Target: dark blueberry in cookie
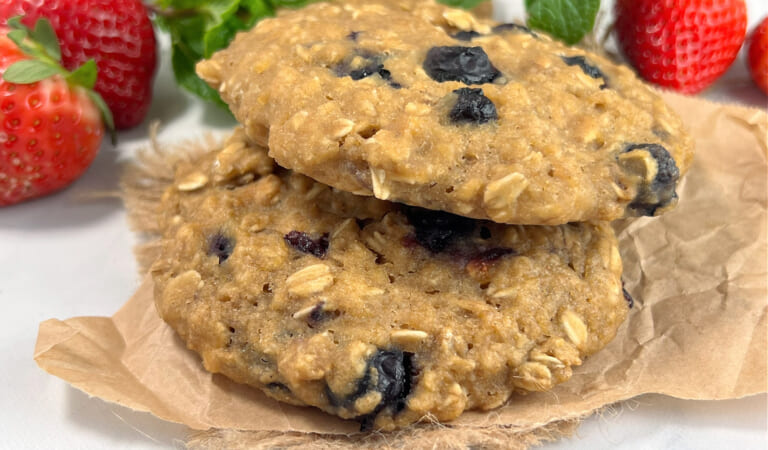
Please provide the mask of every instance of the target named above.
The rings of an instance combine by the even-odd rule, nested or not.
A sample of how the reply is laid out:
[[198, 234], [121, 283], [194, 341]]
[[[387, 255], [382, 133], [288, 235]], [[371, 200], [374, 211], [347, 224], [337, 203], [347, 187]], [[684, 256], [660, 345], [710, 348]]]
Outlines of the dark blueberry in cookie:
[[483, 226], [480, 230], [480, 238], [484, 240], [489, 240], [492, 236], [490, 229], [487, 227]]
[[391, 88], [398, 89], [402, 88], [402, 86], [400, 83], [392, 81], [392, 79], [391, 72], [388, 70], [383, 68], [383, 65], [382, 68], [378, 70], [378, 74], [383, 80], [387, 81]]
[[329, 245], [329, 234], [325, 233], [316, 239], [312, 239], [310, 235], [306, 233], [297, 231], [292, 231], [284, 236], [285, 241], [293, 248], [301, 252], [313, 255], [318, 258], [324, 258], [327, 253]]
[[384, 68], [381, 57], [365, 50], [358, 50], [355, 54], [364, 58], [366, 64], [362, 68], [351, 69], [349, 65], [349, 60], [340, 63], [334, 67], [334, 73], [339, 77], [347, 76], [356, 81], [378, 74], [383, 80], [387, 81], [390, 86], [395, 89], [399, 89], [403, 86], [401, 84], [392, 80], [392, 76], [390, 71]]
[[607, 78], [599, 68], [587, 62], [584, 56], [580, 56], [561, 56], [562, 60], [569, 66], [577, 66], [586, 74], [591, 77], [596, 79], [601, 78], [603, 79], [603, 83], [600, 87], [601, 90], [607, 88]]
[[[361, 425], [361, 430], [370, 430], [376, 417], [380, 411], [389, 408], [395, 413], [402, 411], [406, 405], [406, 398], [410, 393], [412, 386], [413, 371], [412, 360], [413, 354], [396, 350], [379, 350], [368, 362], [366, 376], [362, 379], [357, 391], [358, 398], [371, 390], [381, 393], [382, 399], [374, 411], [358, 418]], [[371, 369], [376, 369], [377, 375], [376, 384], [372, 386]]]
[[383, 64], [377, 63], [372, 63], [360, 69], [353, 70], [349, 72], [349, 76], [354, 80], [359, 80], [370, 76], [380, 72], [383, 68]]
[[513, 23], [505, 23], [493, 27], [492, 32], [498, 34], [506, 32], [522, 32], [530, 35], [534, 37], [538, 37], [538, 35], [526, 26], [521, 25]]
[[451, 36], [454, 39], [461, 41], [470, 41], [474, 38], [480, 36], [482, 36], [482, 34], [476, 31], [472, 30], [468, 31], [460, 31]]
[[650, 184], [641, 185], [635, 198], [629, 206], [639, 215], [653, 216], [656, 210], [669, 204], [678, 198], [675, 190], [680, 174], [675, 162], [669, 152], [662, 146], [658, 144], [634, 144], [628, 146], [623, 153], [642, 151], [648, 152], [655, 161], [657, 169], [655, 176]]
[[309, 318], [310, 321], [315, 323], [323, 321], [325, 317], [324, 310], [324, 306], [325, 302], [320, 302], [314, 307], [310, 313]]
[[233, 251], [234, 247], [234, 243], [232, 240], [220, 233], [215, 233], [209, 237], [207, 254], [217, 256], [220, 264], [227, 260]]
[[443, 212], [402, 205], [402, 211], [414, 228], [416, 242], [423, 247], [433, 253], [439, 253], [446, 249], [455, 239], [470, 233], [474, 230], [475, 224], [475, 220]]
[[371, 359], [369, 363], [371, 367], [376, 369], [378, 374], [376, 388], [376, 390], [382, 394], [382, 402], [379, 406], [384, 408], [391, 407], [396, 412], [402, 411], [405, 407], [405, 399], [411, 391], [412, 359], [413, 354], [397, 350], [379, 350]]
[[383, 64], [382, 67], [378, 70], [378, 74], [382, 77], [381, 78], [388, 81], [391, 80], [391, 72], [388, 70], [383, 68]]
[[484, 95], [482, 89], [465, 88], [461, 88], [452, 92], [458, 94], [458, 100], [450, 112], [449, 117], [453, 123], [464, 123], [483, 124], [498, 118], [497, 110], [493, 102]]
[[359, 31], [352, 31], [345, 37], [350, 40], [354, 42], [356, 42], [361, 32]]
[[423, 66], [427, 74], [437, 82], [454, 81], [459, 81], [469, 85], [491, 83], [502, 74], [493, 66], [484, 50], [480, 47], [444, 46], [431, 48], [427, 54]]

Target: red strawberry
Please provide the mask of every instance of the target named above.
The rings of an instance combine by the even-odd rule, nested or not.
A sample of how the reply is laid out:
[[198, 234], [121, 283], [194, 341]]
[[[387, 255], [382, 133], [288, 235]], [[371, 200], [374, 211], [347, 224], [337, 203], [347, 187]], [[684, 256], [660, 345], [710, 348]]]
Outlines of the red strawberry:
[[104, 132], [102, 112], [106, 113], [105, 120], [111, 121], [103, 101], [97, 94], [89, 90], [96, 78], [96, 63], [90, 62], [70, 74], [55, 62], [59, 50], [50, 24], [36, 25], [35, 31], [27, 30], [16, 21], [10, 21], [14, 37], [6, 29], [0, 30], [0, 127], [0, 207], [47, 194], [65, 187], [82, 174], [90, 164], [98, 151]]
[[723, 74], [735, 59], [744, 40], [746, 29], [746, 6], [744, 0], [617, 0], [615, 7], [616, 17], [615, 29], [622, 51], [641, 76], [650, 82], [685, 93], [698, 93]]
[[125, 129], [139, 124], [147, 114], [151, 102], [152, 82], [156, 67], [156, 44], [154, 32], [146, 9], [139, 0], [0, 0], [0, 23], [16, 15], [25, 15], [23, 22], [30, 27], [40, 17], [48, 18], [60, 40], [63, 64], [69, 71], [93, 58], [98, 65], [99, 75], [95, 88], [102, 96], [112, 112], [117, 129]]
[[751, 76], [756, 84], [764, 93], [768, 94], [768, 16], [762, 20], [762, 21], [751, 34], [749, 38], [747, 61], [748, 66]]

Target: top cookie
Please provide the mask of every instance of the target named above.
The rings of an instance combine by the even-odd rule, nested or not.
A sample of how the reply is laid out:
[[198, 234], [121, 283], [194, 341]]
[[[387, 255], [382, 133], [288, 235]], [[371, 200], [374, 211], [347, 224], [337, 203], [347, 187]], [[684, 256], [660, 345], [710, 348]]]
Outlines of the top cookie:
[[198, 73], [221, 94], [252, 139], [267, 145], [278, 163], [345, 191], [498, 222], [522, 224], [558, 224], [576, 221], [610, 220], [633, 215], [656, 215], [676, 205], [675, 185], [692, 160], [692, 142], [678, 117], [627, 68], [580, 49], [570, 48], [521, 26], [478, 20], [467, 12], [441, 6], [429, 1], [400, 0], [383, 2], [355, 0], [341, 4], [319, 3], [260, 22], [252, 31], [239, 34], [230, 47], [198, 65]]

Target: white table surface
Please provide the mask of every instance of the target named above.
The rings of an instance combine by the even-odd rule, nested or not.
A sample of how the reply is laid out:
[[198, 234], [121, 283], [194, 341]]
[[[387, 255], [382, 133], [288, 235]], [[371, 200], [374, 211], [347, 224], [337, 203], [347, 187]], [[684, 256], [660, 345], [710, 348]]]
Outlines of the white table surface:
[[[39, 369], [32, 358], [39, 323], [49, 318], [111, 315], [132, 295], [140, 280], [131, 250], [137, 240], [127, 227], [125, 211], [118, 199], [85, 199], [93, 191], [116, 191], [120, 162], [131, 157], [135, 150], [147, 144], [148, 121], [132, 131], [121, 133], [117, 149], [106, 143], [89, 171], [69, 189], [49, 197], [0, 210], [0, 394], [0, 448], [7, 449], [130, 449], [180, 448], [188, 430], [183, 426], [162, 421], [146, 413], [139, 413], [94, 399]], [[645, 449], [768, 448], [766, 433], [766, 395], [721, 402], [679, 400], [657, 395], [646, 395], [611, 407], [600, 416], [586, 420], [573, 438], [549, 444], [544, 448], [612, 449], [616, 448]], [[223, 132], [234, 125], [227, 115], [177, 90], [164, 59], [157, 77], [155, 95], [149, 117], [163, 122], [159, 138], [165, 142], [198, 137], [208, 132]], [[723, 79], [706, 94], [708, 98], [765, 107], [766, 99], [748, 80], [742, 56]], [[751, 23], [768, 12], [768, 6], [750, 0]], [[520, 9], [514, 6], [503, 11], [514, 16]]]

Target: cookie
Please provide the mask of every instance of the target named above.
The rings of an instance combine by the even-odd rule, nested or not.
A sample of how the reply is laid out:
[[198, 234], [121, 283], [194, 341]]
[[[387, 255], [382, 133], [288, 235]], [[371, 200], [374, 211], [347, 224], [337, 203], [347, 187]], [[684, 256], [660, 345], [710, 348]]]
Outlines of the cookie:
[[206, 369], [260, 389], [273, 398], [296, 405], [312, 405], [337, 416], [360, 421], [365, 428], [394, 429], [428, 417], [446, 422], [468, 409], [490, 409], [502, 405], [514, 391], [543, 391], [569, 378], [575, 365], [610, 341], [630, 308], [621, 291], [621, 263], [613, 230], [607, 223], [548, 226], [511, 226], [391, 203], [338, 191], [302, 175], [275, 166], [263, 148], [247, 143], [239, 131], [219, 150], [178, 169], [176, 181], [164, 195], [162, 207], [162, 254], [152, 268], [157, 309], [162, 317], [202, 359]]
[[253, 140], [267, 146], [279, 164], [345, 191], [501, 223], [554, 225], [576, 221], [611, 220], [626, 216], [657, 215], [677, 204], [676, 184], [692, 160], [692, 143], [677, 115], [627, 68], [598, 55], [564, 45], [522, 26], [478, 20], [467, 12], [440, 6], [430, 1], [396, 0], [384, 2], [354, 0], [344, 3], [319, 3], [260, 22], [252, 31], [239, 34], [230, 47], [198, 65], [198, 74], [219, 92]]

